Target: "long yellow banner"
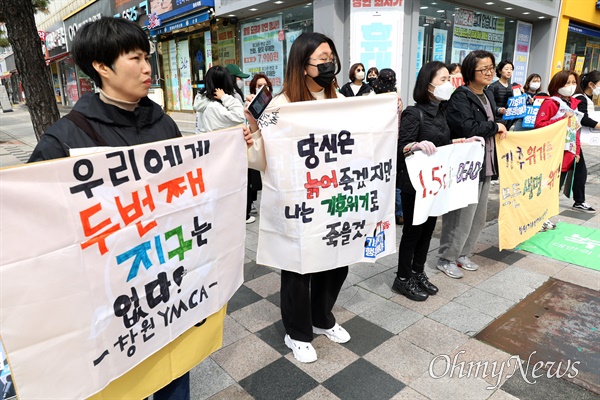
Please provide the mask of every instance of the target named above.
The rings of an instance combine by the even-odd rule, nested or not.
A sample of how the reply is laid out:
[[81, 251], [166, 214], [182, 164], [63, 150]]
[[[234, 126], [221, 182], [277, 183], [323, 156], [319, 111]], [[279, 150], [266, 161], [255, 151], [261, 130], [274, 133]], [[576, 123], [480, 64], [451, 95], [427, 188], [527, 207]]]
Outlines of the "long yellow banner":
[[559, 212], [559, 184], [563, 154], [565, 146], [567, 123], [566, 119], [543, 128], [527, 131], [510, 132], [505, 140], [496, 139], [496, 146], [500, 179], [499, 242], [499, 249], [512, 249], [538, 232], [545, 221]]

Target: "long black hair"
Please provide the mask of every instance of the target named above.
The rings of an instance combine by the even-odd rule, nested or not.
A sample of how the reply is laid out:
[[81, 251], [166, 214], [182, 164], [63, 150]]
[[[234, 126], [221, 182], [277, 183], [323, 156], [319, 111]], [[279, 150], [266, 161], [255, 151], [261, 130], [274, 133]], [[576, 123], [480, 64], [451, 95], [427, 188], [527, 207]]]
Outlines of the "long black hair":
[[205, 76], [205, 87], [199, 92], [212, 101], [220, 101], [214, 96], [215, 89], [219, 88], [223, 90], [226, 94], [234, 96], [234, 90], [230, 73], [224, 67], [220, 66], [212, 66], [207, 72]]

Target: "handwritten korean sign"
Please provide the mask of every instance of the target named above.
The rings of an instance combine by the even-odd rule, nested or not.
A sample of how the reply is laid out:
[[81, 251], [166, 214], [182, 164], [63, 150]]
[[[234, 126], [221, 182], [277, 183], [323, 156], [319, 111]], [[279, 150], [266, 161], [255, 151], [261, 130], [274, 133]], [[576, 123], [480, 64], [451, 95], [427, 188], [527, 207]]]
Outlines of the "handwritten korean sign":
[[[202, 320], [219, 311], [242, 283], [245, 227], [244, 220], [246, 173], [245, 148], [240, 127], [222, 131], [125, 148], [112, 148], [108, 151], [0, 171], [0, 189], [3, 195], [0, 214], [6, 234], [1, 237], [0, 276], [2, 287], [0, 298], [0, 332], [13, 369], [13, 375], [21, 398], [45, 398], [49, 393], [58, 398], [85, 398], [99, 391], [111, 381], [125, 373]], [[44, 365], [44, 373], [39, 373], [39, 365]]]
[[500, 181], [499, 240], [499, 249], [512, 249], [538, 232], [544, 221], [558, 213], [559, 193], [559, 185], [567, 119], [542, 128], [510, 134], [503, 140], [496, 140]]
[[257, 258], [258, 263], [301, 273], [322, 271], [362, 261], [374, 262], [377, 258], [395, 252], [394, 198], [395, 190], [397, 127], [397, 97], [393, 94], [343, 99], [305, 102], [271, 106], [260, 119], [267, 157], [267, 165], [261, 201], [261, 219]]

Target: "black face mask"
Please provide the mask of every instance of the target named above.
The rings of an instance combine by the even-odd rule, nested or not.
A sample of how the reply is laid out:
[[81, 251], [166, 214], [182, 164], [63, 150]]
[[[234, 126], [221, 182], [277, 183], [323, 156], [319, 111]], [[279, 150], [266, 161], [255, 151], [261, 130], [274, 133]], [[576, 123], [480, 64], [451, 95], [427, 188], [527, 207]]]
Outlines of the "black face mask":
[[335, 64], [332, 62], [321, 63], [317, 65], [309, 64], [318, 68], [318, 76], [312, 78], [317, 84], [323, 88], [329, 87], [335, 77]]
[[367, 83], [371, 85], [373, 84], [373, 82], [377, 79], [374, 77], [371, 77], [367, 78]]

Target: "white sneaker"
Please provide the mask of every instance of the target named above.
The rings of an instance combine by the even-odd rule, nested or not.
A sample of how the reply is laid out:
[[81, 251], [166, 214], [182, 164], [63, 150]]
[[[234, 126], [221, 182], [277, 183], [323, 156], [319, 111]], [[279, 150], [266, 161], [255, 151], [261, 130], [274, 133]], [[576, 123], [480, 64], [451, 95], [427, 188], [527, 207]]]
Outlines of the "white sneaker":
[[479, 267], [477, 264], [472, 261], [466, 256], [460, 256], [457, 260], [456, 262], [457, 266], [461, 267], [466, 270], [471, 271], [476, 271]]
[[293, 340], [290, 336], [286, 334], [284, 340], [286, 346], [292, 350], [295, 358], [300, 362], [305, 363], [309, 363], [317, 361], [317, 356], [316, 352], [314, 348], [310, 342], [305, 342]]
[[246, 224], [250, 224], [256, 221], [256, 217], [252, 216], [251, 216], [246, 220]]
[[324, 334], [331, 340], [336, 343], [345, 343], [349, 341], [351, 337], [347, 331], [337, 323], [333, 327], [329, 329], [325, 329], [319, 328], [313, 326], [313, 333], [318, 334]]

